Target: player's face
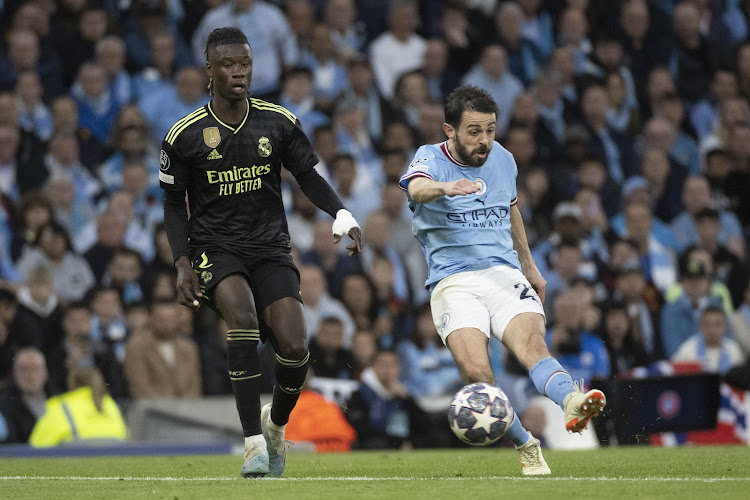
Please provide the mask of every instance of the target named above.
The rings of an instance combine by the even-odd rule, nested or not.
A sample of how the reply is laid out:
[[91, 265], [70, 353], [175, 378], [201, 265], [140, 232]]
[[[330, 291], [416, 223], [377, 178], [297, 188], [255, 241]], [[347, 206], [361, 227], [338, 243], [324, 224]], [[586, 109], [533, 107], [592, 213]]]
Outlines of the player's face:
[[207, 64], [208, 75], [213, 79], [214, 94], [221, 97], [230, 102], [240, 101], [246, 98], [250, 85], [252, 74], [252, 64], [253, 60], [251, 48], [246, 44], [224, 44], [212, 49], [210, 58]]
[[462, 120], [457, 129], [448, 124], [444, 125], [446, 133], [453, 141], [456, 153], [460, 162], [473, 166], [482, 166], [488, 157], [494, 141], [496, 125], [496, 117], [494, 113], [489, 114], [473, 111], [465, 111], [462, 116]]

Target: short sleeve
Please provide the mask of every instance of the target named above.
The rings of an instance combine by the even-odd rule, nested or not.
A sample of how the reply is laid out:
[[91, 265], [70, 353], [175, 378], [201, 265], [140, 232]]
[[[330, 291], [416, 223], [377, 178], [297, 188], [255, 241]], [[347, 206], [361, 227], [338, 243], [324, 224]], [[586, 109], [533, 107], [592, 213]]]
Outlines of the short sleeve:
[[319, 162], [318, 158], [313, 149], [307, 137], [301, 127], [299, 120], [295, 120], [295, 124], [291, 129], [287, 131], [285, 139], [285, 147], [281, 148], [280, 154], [281, 160], [285, 168], [295, 175], [305, 170], [314, 168]]
[[511, 197], [510, 206], [515, 206], [518, 200], [517, 197], [517, 178], [518, 170], [517, 165], [512, 155], [513, 154], [508, 153], [508, 161], [510, 162], [509, 177], [508, 181], [509, 183], [509, 189]]
[[189, 183], [190, 174], [189, 167], [171, 144], [165, 140], [162, 144], [162, 149], [160, 153], [159, 172], [159, 179], [161, 188], [165, 190], [174, 191], [185, 191]]
[[399, 179], [399, 187], [403, 190], [407, 191], [410, 180], [417, 177], [425, 177], [432, 180], [435, 180], [436, 169], [434, 159], [424, 156], [420, 158], [419, 150], [413, 161], [409, 165], [405, 174]]

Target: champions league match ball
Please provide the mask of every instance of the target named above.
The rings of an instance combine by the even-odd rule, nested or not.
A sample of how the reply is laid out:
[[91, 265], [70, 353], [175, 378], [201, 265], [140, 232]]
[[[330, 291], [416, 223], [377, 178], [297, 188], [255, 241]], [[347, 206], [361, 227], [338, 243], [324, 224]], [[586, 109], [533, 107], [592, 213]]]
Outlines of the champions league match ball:
[[476, 446], [486, 446], [496, 442], [508, 431], [513, 419], [513, 411], [505, 393], [497, 387], [484, 383], [474, 383], [464, 387], [457, 392], [448, 411], [449, 425], [456, 436], [463, 442]]

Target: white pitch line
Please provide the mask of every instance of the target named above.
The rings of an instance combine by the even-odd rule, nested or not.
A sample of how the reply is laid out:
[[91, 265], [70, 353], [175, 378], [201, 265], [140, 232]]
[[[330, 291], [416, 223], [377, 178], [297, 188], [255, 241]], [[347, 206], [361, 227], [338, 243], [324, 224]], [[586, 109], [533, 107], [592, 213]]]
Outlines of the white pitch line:
[[[591, 481], [614, 482], [620, 481], [631, 482], [649, 481], [656, 482], [695, 482], [702, 483], [750, 481], [750, 477], [716, 477], [702, 478], [680, 477], [572, 477], [529, 477], [507, 476], [455, 477], [384, 477], [349, 476], [345, 477], [302, 477], [258, 478], [264, 481], [365, 481], [433, 481], [437, 480], [448, 481], [482, 480], [523, 481], [533, 480], [542, 481]], [[245, 479], [238, 477], [121, 477], [116, 476], [108, 477], [66, 476], [0, 476], [0, 481], [31, 480], [43, 480], [60, 481], [64, 480], [85, 481], [147, 481], [170, 482], [197, 481], [239, 481]]]

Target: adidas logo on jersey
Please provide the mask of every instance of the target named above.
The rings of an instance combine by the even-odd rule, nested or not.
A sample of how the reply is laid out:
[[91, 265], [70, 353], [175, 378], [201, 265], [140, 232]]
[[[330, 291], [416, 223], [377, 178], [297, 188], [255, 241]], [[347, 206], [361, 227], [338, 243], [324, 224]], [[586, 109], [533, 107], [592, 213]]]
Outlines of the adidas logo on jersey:
[[215, 149], [214, 148], [208, 156], [207, 155], [207, 160], [214, 160], [221, 159], [224, 157]]

